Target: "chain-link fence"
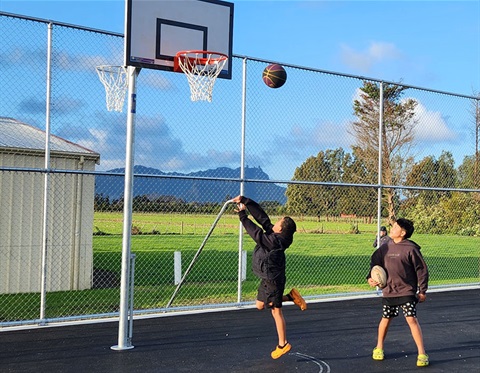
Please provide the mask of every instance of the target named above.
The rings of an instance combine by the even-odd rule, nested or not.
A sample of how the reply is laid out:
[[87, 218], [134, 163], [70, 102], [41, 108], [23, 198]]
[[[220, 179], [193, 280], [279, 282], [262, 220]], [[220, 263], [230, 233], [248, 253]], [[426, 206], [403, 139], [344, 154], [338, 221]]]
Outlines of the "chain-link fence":
[[[430, 271], [430, 286], [466, 286], [480, 283], [480, 220], [479, 97], [430, 90], [285, 64], [287, 83], [280, 89], [269, 88], [261, 81], [262, 71], [270, 61], [234, 55], [232, 80], [217, 80], [212, 103], [191, 102], [187, 81], [184, 75], [142, 69], [137, 79], [137, 91], [131, 239], [131, 251], [135, 254], [134, 307], [137, 314], [253, 303], [258, 282], [250, 269], [253, 241], [243, 233], [231, 204], [222, 215], [170, 307], [166, 307], [187, 268], [204, 241], [225, 202], [240, 193], [259, 201], [274, 221], [287, 214], [295, 219], [298, 229], [292, 246], [287, 251], [287, 287], [297, 287], [309, 300], [344, 294], [371, 294], [365, 280], [378, 228], [401, 216], [413, 220], [417, 229], [412, 239], [420, 245]], [[94, 70], [97, 65], [123, 65], [123, 35], [5, 14], [0, 14], [0, 66], [2, 79], [0, 123], [0, 253], [0, 325], [4, 327], [26, 323], [118, 316], [123, 246], [126, 114], [105, 110], [105, 91]]]

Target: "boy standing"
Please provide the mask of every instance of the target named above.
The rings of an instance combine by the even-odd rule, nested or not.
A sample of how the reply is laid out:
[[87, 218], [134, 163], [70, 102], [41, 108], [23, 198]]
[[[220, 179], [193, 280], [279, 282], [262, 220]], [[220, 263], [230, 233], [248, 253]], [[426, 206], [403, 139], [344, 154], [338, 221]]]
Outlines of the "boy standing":
[[[409, 239], [414, 231], [413, 222], [407, 219], [398, 219], [389, 232], [391, 240], [382, 244], [371, 256], [370, 268], [376, 265], [382, 266], [387, 274], [387, 285], [382, 289], [383, 297], [382, 301], [383, 307], [382, 319], [379, 324], [377, 344], [373, 351], [372, 359], [377, 360], [384, 360], [384, 343], [391, 320], [399, 314], [399, 308], [402, 308], [404, 316], [409, 326], [418, 351], [417, 366], [422, 367], [429, 365], [428, 356], [425, 351], [422, 331], [416, 315], [416, 303], [425, 301], [429, 275], [427, 266], [420, 251], [420, 246]], [[367, 278], [369, 285], [373, 287], [379, 285], [369, 274]]]
[[[293, 243], [293, 236], [296, 230], [296, 225], [293, 219], [287, 216], [272, 224], [269, 217], [259, 204], [252, 200], [243, 196], [238, 196], [232, 200], [237, 204], [237, 210], [239, 218], [248, 234], [252, 237], [256, 244], [253, 254], [252, 265], [254, 274], [262, 280], [258, 288], [256, 304], [257, 309], [270, 308], [276, 326], [278, 338], [278, 345], [271, 354], [272, 359], [277, 359], [292, 349], [286, 338], [286, 324], [282, 310], [282, 301], [292, 301], [304, 311], [307, 307], [306, 303], [297, 290], [293, 288], [288, 295], [283, 295], [286, 281], [285, 269], [286, 265], [285, 250]], [[250, 220], [245, 212], [247, 208], [255, 221], [260, 224], [261, 228]]]
[[391, 239], [390, 238], [388, 235], [387, 229], [385, 226], [381, 226], [379, 233], [380, 241], [381, 242], [377, 245], [378, 236], [377, 235], [374, 241], [373, 246], [375, 248], [376, 248], [380, 247], [382, 244]]

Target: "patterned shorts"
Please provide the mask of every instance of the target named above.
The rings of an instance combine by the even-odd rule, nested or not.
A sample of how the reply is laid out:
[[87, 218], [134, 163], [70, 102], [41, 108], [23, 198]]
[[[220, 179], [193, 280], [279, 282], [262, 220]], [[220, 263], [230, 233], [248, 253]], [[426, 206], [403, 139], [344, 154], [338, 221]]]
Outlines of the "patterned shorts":
[[403, 308], [402, 309], [404, 317], [415, 317], [416, 319], [416, 302], [408, 302], [401, 305], [395, 306], [383, 305], [383, 310], [382, 317], [385, 318], [393, 318], [398, 316], [399, 314], [399, 308]]

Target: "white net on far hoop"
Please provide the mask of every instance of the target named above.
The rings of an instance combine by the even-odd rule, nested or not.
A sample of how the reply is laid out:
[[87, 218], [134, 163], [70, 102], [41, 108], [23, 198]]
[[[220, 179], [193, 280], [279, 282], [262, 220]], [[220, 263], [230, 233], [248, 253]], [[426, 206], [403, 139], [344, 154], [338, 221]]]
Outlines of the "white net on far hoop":
[[127, 71], [125, 67], [121, 66], [102, 65], [95, 68], [99, 77], [105, 88], [106, 94], [106, 103], [108, 111], [113, 111], [122, 112], [123, 110], [124, 103], [128, 80], [127, 77]]
[[211, 102], [213, 89], [216, 79], [222, 70], [228, 58], [227, 55], [220, 53], [204, 51], [184, 51], [176, 53], [176, 61], [180, 69], [184, 72], [187, 77], [190, 88], [191, 96], [191, 101], [199, 101], [201, 100]]

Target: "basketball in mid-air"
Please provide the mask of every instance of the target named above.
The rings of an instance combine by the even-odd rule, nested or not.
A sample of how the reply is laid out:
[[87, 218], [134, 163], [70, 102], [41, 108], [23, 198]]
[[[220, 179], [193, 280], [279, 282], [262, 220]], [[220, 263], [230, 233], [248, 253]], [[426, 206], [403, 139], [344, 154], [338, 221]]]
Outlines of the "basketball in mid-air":
[[270, 64], [263, 70], [262, 78], [264, 82], [268, 87], [273, 88], [278, 88], [282, 87], [285, 83], [287, 78], [287, 74], [285, 70], [281, 65], [277, 64]]

